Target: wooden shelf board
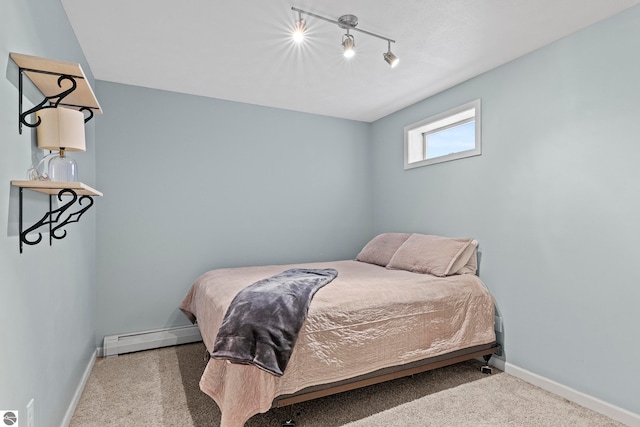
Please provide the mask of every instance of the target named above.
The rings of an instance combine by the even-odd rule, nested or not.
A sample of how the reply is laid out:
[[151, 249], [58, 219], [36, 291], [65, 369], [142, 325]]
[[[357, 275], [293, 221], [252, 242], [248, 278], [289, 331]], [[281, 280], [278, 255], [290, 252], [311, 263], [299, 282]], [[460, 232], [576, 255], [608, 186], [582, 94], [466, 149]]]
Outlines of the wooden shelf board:
[[[82, 78], [76, 79], [77, 86], [76, 90], [64, 98], [60, 105], [65, 104], [72, 104], [87, 107], [91, 107], [95, 114], [101, 114], [102, 110], [88, 81], [84, 73], [80, 64], [15, 53], [9, 53], [12, 60], [21, 68], [25, 69], [24, 73], [40, 91], [45, 97], [54, 96], [71, 86], [69, 82], [62, 82], [62, 88], [58, 86], [58, 79], [61, 74], [69, 75]], [[46, 74], [29, 71], [27, 69], [43, 71], [54, 74]]]
[[18, 187], [31, 189], [32, 190], [47, 194], [58, 194], [63, 189], [71, 189], [79, 195], [98, 196], [103, 196], [103, 193], [81, 182], [69, 182], [47, 181], [12, 180], [11, 185]]

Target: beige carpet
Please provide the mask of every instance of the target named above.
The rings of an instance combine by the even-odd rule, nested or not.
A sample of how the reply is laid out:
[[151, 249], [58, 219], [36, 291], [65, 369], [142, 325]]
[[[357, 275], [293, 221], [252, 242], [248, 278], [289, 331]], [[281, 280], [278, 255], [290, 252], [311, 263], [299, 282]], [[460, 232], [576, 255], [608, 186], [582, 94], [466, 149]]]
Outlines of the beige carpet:
[[[346, 426], [350, 427], [465, 426], [623, 426], [599, 414], [567, 401], [509, 375], [495, 370], [493, 376], [479, 373], [480, 362], [471, 361], [461, 364], [296, 405], [292, 408], [280, 408], [252, 417], [245, 427], [278, 426], [295, 412], [297, 427], [323, 427]], [[198, 343], [129, 354], [97, 361], [71, 422], [71, 427], [90, 426], [154, 426], [219, 427], [220, 413], [215, 403], [198, 389], [198, 382], [205, 365], [203, 343]]]

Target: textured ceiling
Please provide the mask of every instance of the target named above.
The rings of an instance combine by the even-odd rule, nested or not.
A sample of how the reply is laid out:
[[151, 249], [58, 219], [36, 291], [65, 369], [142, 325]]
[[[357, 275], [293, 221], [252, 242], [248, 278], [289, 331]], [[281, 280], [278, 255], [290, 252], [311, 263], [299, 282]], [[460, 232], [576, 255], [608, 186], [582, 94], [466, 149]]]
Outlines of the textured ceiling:
[[[640, 0], [407, 0], [402, 2], [386, 0], [328, 0], [320, 2], [309, 0], [172, 0], [61, 0], [95, 78], [102, 80], [331, 116], [370, 122], [532, 51], [637, 4]], [[308, 36], [303, 45], [294, 45], [289, 34], [298, 13], [291, 11], [292, 6], [335, 19], [344, 14], [355, 14], [359, 19], [358, 27], [396, 40], [391, 49], [401, 60], [393, 70], [383, 61], [382, 54], [388, 48], [385, 41], [354, 31], [357, 55], [349, 61], [342, 56], [341, 38], [344, 31], [336, 25], [307, 16]]]

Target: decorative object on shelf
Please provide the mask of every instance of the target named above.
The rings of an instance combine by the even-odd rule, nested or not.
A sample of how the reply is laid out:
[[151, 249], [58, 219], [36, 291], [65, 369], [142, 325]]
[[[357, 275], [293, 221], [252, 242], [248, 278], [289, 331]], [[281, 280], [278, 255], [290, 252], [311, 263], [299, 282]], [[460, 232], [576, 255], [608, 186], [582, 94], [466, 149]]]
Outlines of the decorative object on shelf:
[[350, 14], [340, 16], [337, 20], [335, 20], [306, 11], [294, 7], [290, 8], [294, 11], [298, 13], [298, 19], [296, 20], [292, 34], [293, 40], [299, 43], [303, 41], [307, 28], [307, 22], [302, 18], [302, 14], [310, 16], [335, 24], [346, 31], [342, 38], [342, 45], [345, 57], [349, 58], [355, 56], [355, 37], [349, 32], [350, 30], [357, 31], [387, 41], [388, 45], [387, 52], [383, 53], [384, 60], [393, 68], [398, 65], [399, 61], [398, 57], [392, 53], [390, 47], [391, 43], [395, 43], [395, 41], [387, 37], [357, 28], [358, 22], [357, 16]]
[[[10, 57], [19, 67], [19, 108], [18, 117], [19, 133], [22, 133], [22, 126], [37, 127], [41, 124], [41, 117], [31, 124], [27, 119], [28, 115], [50, 108], [65, 107], [72, 108], [88, 115], [83, 122], [87, 122], [95, 115], [103, 112], [87, 80], [80, 64], [15, 53], [10, 53]], [[42, 102], [27, 111], [23, 111], [23, 75], [26, 75], [45, 97]]]
[[47, 172], [48, 162], [44, 169], [42, 173], [40, 173], [40, 169], [42, 165], [50, 160], [53, 156], [58, 154], [48, 154], [40, 159], [40, 160], [36, 166], [32, 165], [29, 169], [27, 173], [27, 179], [30, 181], [46, 181], [50, 180]]
[[[61, 229], [70, 223], [79, 222], [82, 215], [94, 204], [92, 196], [102, 196], [102, 193], [80, 182], [27, 181], [19, 181], [15, 180], [10, 183], [19, 188], [19, 226], [20, 254], [23, 250], [23, 244], [36, 245], [42, 241], [42, 232], [38, 232], [41, 227], [48, 226], [50, 247], [54, 239], [61, 239], [67, 236], [67, 231]], [[23, 227], [23, 188], [43, 193], [49, 194], [49, 210], [43, 217], [32, 226], [25, 229]], [[56, 209], [53, 209], [53, 197], [56, 193], [60, 203], [67, 201]], [[31, 241], [27, 235], [37, 232], [39, 236]], [[77, 201], [77, 209], [71, 209]]]
[[48, 178], [54, 181], [71, 182], [78, 181], [78, 170], [76, 162], [71, 158], [65, 156], [65, 151], [86, 151], [84, 120], [84, 113], [72, 109], [60, 107], [57, 108], [46, 108], [36, 112], [37, 122], [41, 123], [37, 128], [37, 137], [38, 147], [46, 150], [59, 151], [58, 155], [53, 156], [48, 163]]

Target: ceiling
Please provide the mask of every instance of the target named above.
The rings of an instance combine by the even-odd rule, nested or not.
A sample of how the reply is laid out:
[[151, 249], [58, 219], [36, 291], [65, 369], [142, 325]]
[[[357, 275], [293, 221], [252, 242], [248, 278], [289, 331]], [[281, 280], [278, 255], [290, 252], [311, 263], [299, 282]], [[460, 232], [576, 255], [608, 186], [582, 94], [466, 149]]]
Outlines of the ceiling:
[[[550, 43], [637, 4], [640, 0], [404, 0], [328, 0], [322, 1], [300, 0], [61, 0], [95, 79], [368, 122], [378, 119]], [[355, 14], [359, 20], [358, 28], [394, 39], [391, 49], [400, 59], [399, 65], [392, 70], [381, 56], [387, 49], [387, 41], [354, 31], [357, 55], [347, 61], [342, 55], [341, 39], [345, 31], [333, 24], [306, 16], [308, 31], [304, 45], [296, 45], [291, 39], [291, 29], [297, 17], [291, 6], [334, 19], [345, 14]]]

